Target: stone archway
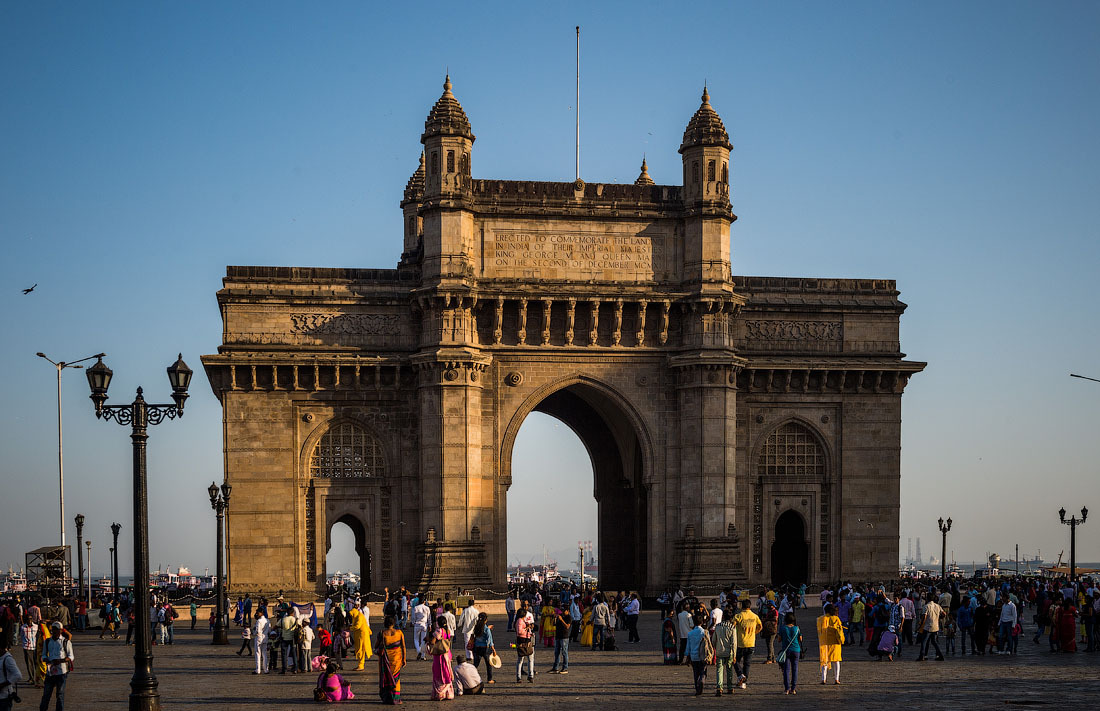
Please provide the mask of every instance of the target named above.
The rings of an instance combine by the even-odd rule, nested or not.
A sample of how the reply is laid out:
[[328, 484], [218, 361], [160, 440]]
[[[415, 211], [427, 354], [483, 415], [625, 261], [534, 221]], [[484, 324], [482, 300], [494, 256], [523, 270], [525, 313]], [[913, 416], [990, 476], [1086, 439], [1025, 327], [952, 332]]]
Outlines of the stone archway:
[[772, 585], [777, 587], [786, 585], [796, 587], [809, 581], [809, 546], [807, 541], [805, 521], [797, 511], [787, 510], [778, 517], [775, 526], [775, 534], [771, 549]]
[[[345, 514], [329, 522], [326, 531], [326, 557], [332, 546], [331, 536], [333, 527], [338, 524], [343, 524], [350, 528], [354, 537], [354, 549], [359, 558], [360, 589], [364, 591], [371, 590], [372, 564], [370, 549], [367, 542], [367, 529], [359, 518], [350, 514]], [[328, 573], [326, 559], [326, 578]]]
[[[512, 450], [519, 428], [530, 412], [538, 412], [552, 416], [570, 428], [584, 444], [591, 460], [593, 472], [593, 495], [597, 502], [599, 579], [601, 587], [608, 589], [639, 589], [645, 586], [647, 579], [648, 526], [647, 521], [648, 501], [644, 483], [645, 457], [635, 421], [627, 405], [609, 389], [597, 383], [575, 378], [552, 389], [537, 392], [520, 408], [506, 434], [502, 461], [507, 468], [505, 489], [511, 482]], [[499, 500], [499, 521], [506, 522], [506, 495]], [[507, 547], [506, 535], [501, 537], [500, 546]]]

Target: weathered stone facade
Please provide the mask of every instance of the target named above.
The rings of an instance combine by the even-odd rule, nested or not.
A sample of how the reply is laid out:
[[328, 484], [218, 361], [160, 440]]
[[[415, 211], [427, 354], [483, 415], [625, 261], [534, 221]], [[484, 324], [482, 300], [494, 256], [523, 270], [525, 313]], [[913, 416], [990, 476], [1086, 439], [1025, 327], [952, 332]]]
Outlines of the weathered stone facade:
[[507, 501], [513, 442], [525, 417], [534, 409], [556, 416], [578, 433], [592, 455], [599, 512], [599, 558], [605, 586], [655, 591], [671, 581], [706, 587], [724, 582], [879, 577], [897, 572], [901, 395], [910, 376], [924, 367], [901, 354], [897, 326], [905, 307], [890, 280], [734, 277], [730, 266], [729, 138], [706, 93], [681, 143], [684, 185], [654, 185], [645, 168], [633, 185], [486, 180], [471, 178], [473, 132], [448, 83], [425, 124], [421, 162], [402, 199], [405, 250], [396, 269], [229, 268], [218, 298], [224, 325], [223, 344], [202, 362], [224, 409], [225, 474], [235, 488], [229, 518], [230, 578], [233, 589], [321, 590], [330, 527], [341, 520], [355, 530], [366, 585], [503, 588], [505, 582]]

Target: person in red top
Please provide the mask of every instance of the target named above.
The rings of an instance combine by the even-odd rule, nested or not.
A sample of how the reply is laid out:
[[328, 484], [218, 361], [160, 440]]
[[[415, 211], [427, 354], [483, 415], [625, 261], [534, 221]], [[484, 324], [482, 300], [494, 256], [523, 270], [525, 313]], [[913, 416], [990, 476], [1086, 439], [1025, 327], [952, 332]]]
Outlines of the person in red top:
[[87, 626], [87, 615], [88, 605], [87, 601], [82, 598], [78, 598], [76, 601], [76, 605], [77, 629], [81, 631], [85, 630]]

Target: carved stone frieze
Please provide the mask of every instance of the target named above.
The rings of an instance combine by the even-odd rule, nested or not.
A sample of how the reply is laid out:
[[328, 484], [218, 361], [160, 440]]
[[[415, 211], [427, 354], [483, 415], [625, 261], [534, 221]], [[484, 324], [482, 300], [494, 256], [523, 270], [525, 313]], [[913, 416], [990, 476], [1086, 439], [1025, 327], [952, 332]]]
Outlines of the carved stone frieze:
[[842, 323], [836, 321], [753, 320], [745, 320], [745, 335], [748, 340], [813, 341], [838, 341], [843, 339]]
[[383, 335], [399, 328], [400, 320], [396, 314], [320, 314], [299, 313], [290, 315], [292, 333], [339, 335]]

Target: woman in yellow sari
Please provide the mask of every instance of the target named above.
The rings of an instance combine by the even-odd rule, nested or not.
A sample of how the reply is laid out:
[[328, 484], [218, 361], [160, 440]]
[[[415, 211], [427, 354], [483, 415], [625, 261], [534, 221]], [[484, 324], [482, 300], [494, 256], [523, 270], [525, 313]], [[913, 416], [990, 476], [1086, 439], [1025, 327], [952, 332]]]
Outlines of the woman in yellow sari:
[[585, 608], [582, 614], [580, 645], [584, 647], [592, 647], [593, 626], [592, 621], [592, 607], [590, 606]]
[[839, 678], [842, 649], [845, 640], [842, 623], [837, 615], [835, 606], [831, 604], [826, 604], [823, 610], [824, 614], [817, 619], [820, 663], [822, 671], [822, 684], [826, 684], [827, 673], [830, 665], [834, 666], [834, 684], [840, 685]]
[[405, 644], [405, 639], [402, 632], [395, 628], [395, 621], [393, 616], [385, 616], [384, 621], [384, 628], [379, 634], [377, 645], [379, 652], [379, 694], [384, 704], [393, 705], [401, 703], [400, 672], [406, 663]]
[[541, 619], [540, 629], [543, 644], [547, 647], [552, 647], [554, 644], [554, 639], [556, 628], [555, 620], [556, 616], [555, 609], [550, 603], [549, 599], [544, 603], [540, 611]]
[[365, 617], [360, 610], [353, 608], [348, 614], [348, 625], [352, 635], [352, 645], [358, 664], [357, 670], [363, 670], [365, 663], [372, 655], [370, 636], [370, 630]]
[[48, 668], [46, 662], [42, 660], [41, 650], [45, 649], [45, 641], [51, 638], [49, 630], [49, 620], [43, 617], [40, 623], [36, 636], [36, 650], [40, 653], [36, 655], [36, 662], [38, 674], [37, 679], [43, 680], [47, 677]]

